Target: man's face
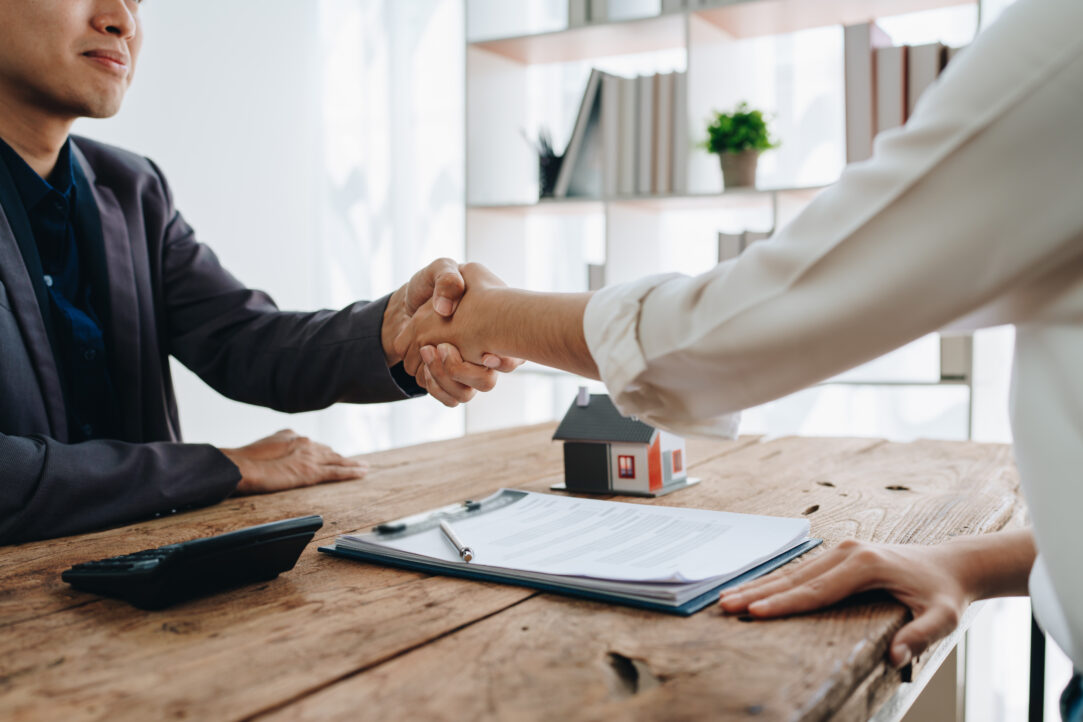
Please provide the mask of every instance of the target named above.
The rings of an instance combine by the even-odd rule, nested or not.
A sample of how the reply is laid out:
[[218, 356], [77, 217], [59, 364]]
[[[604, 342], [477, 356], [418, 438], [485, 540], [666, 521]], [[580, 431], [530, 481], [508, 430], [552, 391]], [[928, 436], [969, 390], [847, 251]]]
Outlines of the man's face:
[[132, 79], [142, 37], [138, 11], [141, 0], [0, 0], [0, 103], [27, 104], [62, 117], [109, 117], [119, 110], [125, 93]]

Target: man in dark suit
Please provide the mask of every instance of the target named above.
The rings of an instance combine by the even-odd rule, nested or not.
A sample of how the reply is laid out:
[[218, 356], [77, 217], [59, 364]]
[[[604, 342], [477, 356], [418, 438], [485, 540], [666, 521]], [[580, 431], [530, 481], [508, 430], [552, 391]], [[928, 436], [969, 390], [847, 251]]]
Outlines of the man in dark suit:
[[77, 117], [107, 117], [117, 112], [130, 82], [141, 41], [138, 0], [0, 0], [0, 544], [69, 534], [219, 500], [235, 492], [253, 493], [363, 476], [364, 466], [287, 431], [236, 450], [182, 443], [168, 361], [171, 354], [229, 398], [291, 412], [322, 408], [337, 402], [366, 403], [404, 399], [428, 392], [450, 406], [494, 385], [494, 371], [515, 368], [514, 359], [488, 359], [489, 367], [466, 364], [453, 352], [439, 372], [414, 379], [404, 372], [391, 343], [416, 309], [430, 299], [449, 316], [464, 289], [457, 265], [445, 259], [430, 264], [391, 296], [335, 311], [281, 312], [265, 293], [248, 289], [228, 273], [177, 212], [162, 172], [148, 159], [68, 134]]

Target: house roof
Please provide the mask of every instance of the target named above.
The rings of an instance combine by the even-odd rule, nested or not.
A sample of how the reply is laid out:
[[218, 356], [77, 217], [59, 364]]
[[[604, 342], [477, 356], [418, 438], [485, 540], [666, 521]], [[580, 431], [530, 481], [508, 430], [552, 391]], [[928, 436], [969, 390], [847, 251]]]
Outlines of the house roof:
[[653, 427], [635, 419], [622, 416], [606, 394], [592, 394], [588, 406], [582, 407], [573, 402], [553, 437], [554, 440], [635, 443], [649, 443], [657, 430]]

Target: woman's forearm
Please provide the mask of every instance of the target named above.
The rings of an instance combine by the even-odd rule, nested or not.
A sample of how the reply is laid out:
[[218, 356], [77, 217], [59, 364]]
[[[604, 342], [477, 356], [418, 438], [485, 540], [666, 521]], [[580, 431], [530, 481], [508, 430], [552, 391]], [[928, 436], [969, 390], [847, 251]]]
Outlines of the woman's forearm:
[[592, 294], [588, 293], [537, 293], [515, 289], [501, 288], [492, 295], [489, 311], [493, 332], [490, 338], [496, 347], [490, 352], [532, 361], [590, 378], [599, 379], [599, 372], [587, 345], [583, 329], [583, 314]]
[[972, 590], [974, 599], [981, 599], [1004, 596], [1026, 595], [1029, 574], [1036, 557], [1036, 547], [1031, 530], [1018, 530], [956, 539], [945, 545], [945, 549], [950, 548], [958, 562], [957, 572], [968, 588]]

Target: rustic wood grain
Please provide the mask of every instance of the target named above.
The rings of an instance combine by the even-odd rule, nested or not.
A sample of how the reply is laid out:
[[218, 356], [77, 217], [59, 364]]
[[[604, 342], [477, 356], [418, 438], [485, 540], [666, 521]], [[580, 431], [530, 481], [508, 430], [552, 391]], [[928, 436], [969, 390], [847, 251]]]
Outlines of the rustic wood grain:
[[[901, 676], [883, 664], [888, 641], [905, 620], [904, 608], [881, 597], [790, 619], [750, 623], [709, 610], [685, 619], [541, 594], [510, 609], [273, 713], [265, 719], [379, 719], [392, 715], [402, 699], [409, 698], [411, 715], [432, 719], [703, 719], [707, 718], [828, 719], [859, 689], [866, 706], [880, 701]], [[809, 512], [814, 532], [832, 542], [851, 536], [872, 540], [935, 543], [956, 534], [996, 530], [1010, 519], [1017, 501], [1015, 476], [1006, 448], [936, 442], [894, 444], [865, 440], [791, 439], [747, 447], [694, 469], [711, 482], [681, 493], [681, 505], [791, 515]]]
[[[485, 496], [503, 485], [542, 491], [561, 477], [561, 447], [549, 441], [554, 425], [546, 424], [374, 454], [369, 479], [233, 500], [208, 508], [107, 531], [4, 549], [0, 570], [0, 719], [403, 719], [555, 719], [701, 719], [705, 718], [826, 719], [839, 710], [862, 709], [854, 699], [883, 700], [900, 678], [882, 664], [888, 638], [905, 620], [900, 606], [884, 598], [856, 602], [793, 619], [749, 623], [708, 610], [685, 619], [538, 593], [528, 589], [432, 576], [324, 557], [311, 544], [292, 571], [276, 580], [151, 613], [68, 589], [58, 574], [71, 563], [301, 514], [321, 513], [326, 521], [318, 541], [456, 500]], [[924, 543], [997, 529], [1020, 517], [1016, 475], [1007, 447], [945, 442], [894, 444], [865, 439], [780, 439], [765, 443], [749, 437], [735, 442], [691, 441], [689, 470], [705, 483], [649, 503], [809, 517], [814, 533], [833, 543], [846, 537]]]

